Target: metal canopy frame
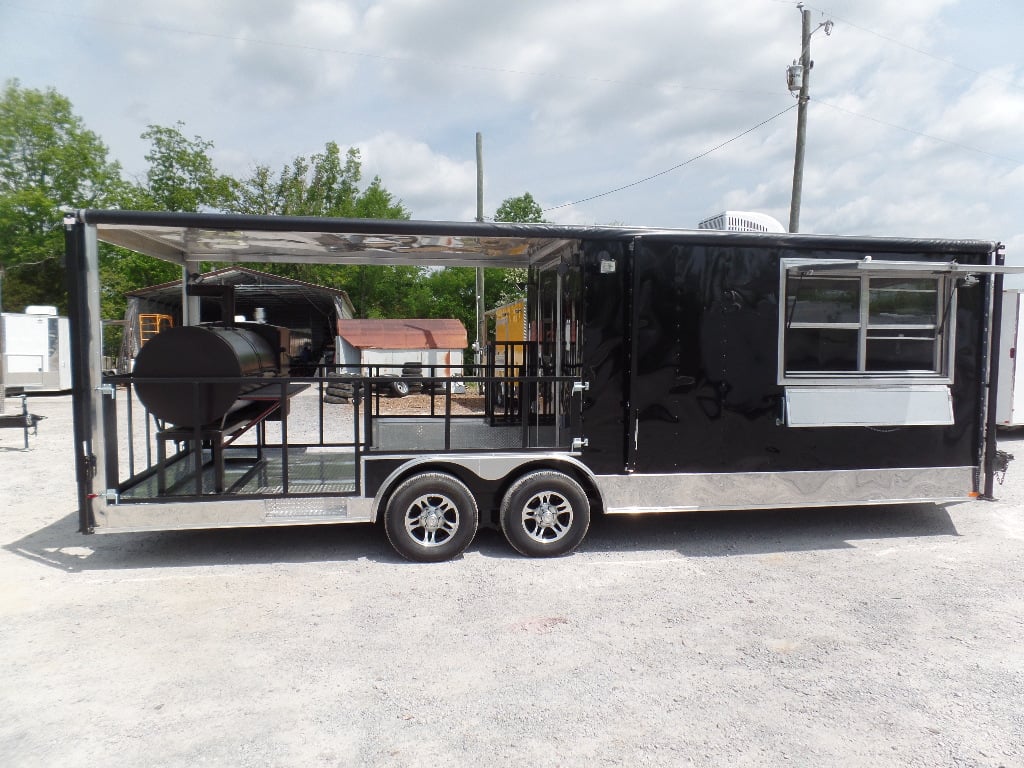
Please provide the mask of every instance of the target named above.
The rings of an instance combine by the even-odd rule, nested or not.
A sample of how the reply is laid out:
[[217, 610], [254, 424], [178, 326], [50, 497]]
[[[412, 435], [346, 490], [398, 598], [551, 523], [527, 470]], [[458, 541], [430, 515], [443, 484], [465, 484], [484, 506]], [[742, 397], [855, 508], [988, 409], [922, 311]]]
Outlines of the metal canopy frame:
[[80, 210], [75, 216], [78, 221], [96, 228], [98, 240], [184, 266], [199, 261], [233, 263], [390, 264], [473, 267], [548, 267], [558, 262], [567, 247], [582, 239], [630, 242], [637, 238], [657, 240], [685, 238], [688, 243], [727, 247], [828, 248], [840, 251], [883, 250], [890, 253], [996, 253], [1003, 246], [991, 241], [880, 238], [648, 228], [639, 227], [398, 220], [96, 210]]
[[871, 273], [912, 273], [936, 275], [950, 274], [967, 275], [994, 274], [992, 275], [1024, 274], [1024, 267], [1020, 266], [960, 264], [956, 262], [922, 262], [878, 260], [840, 260], [814, 263], [810, 262], [787, 267], [787, 271], [809, 276], [822, 273], [848, 272], [852, 271]]
[[544, 234], [519, 235], [513, 230], [496, 236], [479, 233], [459, 234], [462, 224], [452, 227], [453, 234], [434, 234], [431, 226], [408, 232], [407, 222], [375, 221], [375, 231], [369, 231], [356, 220], [346, 221], [348, 231], [332, 231], [340, 220], [316, 219], [317, 229], [295, 230], [296, 219], [276, 217], [269, 223], [261, 217], [239, 222], [235, 217], [218, 217], [194, 226], [189, 220], [174, 224], [122, 223], [96, 223], [98, 240], [180, 265], [198, 261], [226, 263], [264, 263], [428, 265], [450, 267], [544, 267], [556, 262], [571, 242], [567, 238]]

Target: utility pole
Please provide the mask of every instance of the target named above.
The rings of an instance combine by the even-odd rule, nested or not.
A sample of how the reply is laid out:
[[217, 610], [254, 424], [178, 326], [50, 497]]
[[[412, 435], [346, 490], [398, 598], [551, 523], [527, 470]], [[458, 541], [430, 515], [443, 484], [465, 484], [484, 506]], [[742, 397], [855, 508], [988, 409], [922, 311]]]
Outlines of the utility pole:
[[[809, 75], [811, 67], [810, 50], [810, 10], [803, 8], [802, 4], [798, 4], [802, 19], [801, 49], [800, 64], [802, 76], [798, 94], [798, 107], [797, 130], [789, 227], [789, 233], [799, 232], [799, 224], [802, 190], [806, 132], [807, 104], [809, 100]], [[790, 89], [796, 84], [790, 78]]]
[[[475, 279], [476, 307], [476, 348], [475, 361], [478, 367], [483, 364], [486, 344], [486, 321], [484, 293], [485, 288], [483, 267], [477, 267]], [[476, 221], [482, 223], [484, 219], [483, 204], [483, 160], [482, 133], [476, 132], [477, 189], [477, 210]], [[479, 369], [476, 375], [480, 375]]]
[[789, 227], [789, 233], [798, 232], [802, 193], [804, 158], [806, 142], [807, 107], [809, 100], [809, 74], [813, 66], [810, 54], [811, 34], [823, 28], [826, 35], [830, 35], [834, 23], [830, 20], [823, 22], [812, 32], [810, 26], [811, 11], [803, 7], [803, 3], [798, 3], [797, 7], [801, 14], [802, 23], [801, 40], [801, 54], [799, 60], [787, 69], [787, 78], [789, 90], [798, 94], [798, 107], [797, 130]]

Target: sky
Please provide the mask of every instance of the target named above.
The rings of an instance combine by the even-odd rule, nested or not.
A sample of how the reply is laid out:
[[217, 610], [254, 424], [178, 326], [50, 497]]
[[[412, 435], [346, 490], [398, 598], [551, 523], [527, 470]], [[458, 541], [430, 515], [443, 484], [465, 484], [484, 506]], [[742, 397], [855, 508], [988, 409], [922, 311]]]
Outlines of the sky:
[[[319, 152], [329, 140], [361, 151], [365, 181], [377, 174], [418, 220], [472, 220], [476, 214], [476, 133], [483, 134], [484, 212], [489, 219], [504, 199], [530, 191], [552, 222], [689, 228], [723, 210], [751, 210], [789, 220], [797, 116], [796, 101], [786, 88], [785, 70], [800, 54], [800, 12], [791, 0], [736, 0], [710, 3], [687, 0], [520, 0], [514, 3], [485, 0], [0, 0], [0, 79], [17, 78], [23, 87], [57, 89], [133, 178], [145, 174], [146, 126], [184, 123], [184, 133], [211, 141], [218, 170], [243, 178], [258, 164], [277, 170], [296, 156]], [[800, 230], [814, 233], [986, 239], [1006, 243], [1009, 263], [1024, 264], [1024, 56], [1018, 43], [1024, 15], [1022, 0], [823, 0], [804, 4], [812, 13], [810, 92]]]

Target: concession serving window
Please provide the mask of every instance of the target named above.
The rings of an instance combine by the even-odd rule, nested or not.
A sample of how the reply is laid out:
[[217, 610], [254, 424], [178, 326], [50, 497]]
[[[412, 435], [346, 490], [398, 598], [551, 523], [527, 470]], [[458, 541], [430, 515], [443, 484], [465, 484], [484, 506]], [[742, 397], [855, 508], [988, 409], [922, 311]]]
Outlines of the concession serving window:
[[953, 424], [952, 393], [957, 286], [974, 279], [973, 274], [1009, 270], [999, 267], [920, 262], [865, 260], [824, 260], [782, 259], [781, 267], [778, 378], [785, 387], [785, 425], [792, 427], [944, 425]]

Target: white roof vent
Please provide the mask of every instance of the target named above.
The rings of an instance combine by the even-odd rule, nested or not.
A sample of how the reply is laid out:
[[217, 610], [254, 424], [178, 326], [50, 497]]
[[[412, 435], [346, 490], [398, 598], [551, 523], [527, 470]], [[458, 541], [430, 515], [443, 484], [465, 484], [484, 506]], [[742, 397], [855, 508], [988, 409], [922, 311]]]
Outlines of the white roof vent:
[[701, 221], [698, 226], [699, 229], [708, 229], [732, 231], [757, 232], [785, 233], [786, 229], [778, 220], [769, 215], [757, 212], [737, 211], [727, 211], [707, 218]]

